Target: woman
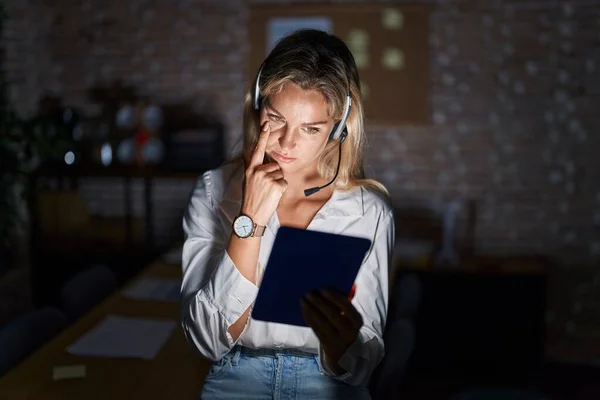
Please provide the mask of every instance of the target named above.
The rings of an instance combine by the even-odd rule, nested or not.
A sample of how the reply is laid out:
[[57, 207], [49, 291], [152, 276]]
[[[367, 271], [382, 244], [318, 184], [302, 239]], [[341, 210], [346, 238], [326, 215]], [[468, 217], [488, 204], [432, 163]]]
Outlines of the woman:
[[[353, 57], [344, 43], [335, 36], [317, 30], [302, 30], [283, 38], [267, 57], [246, 97], [244, 120], [243, 152], [239, 159], [203, 174], [195, 187], [184, 221], [186, 239], [183, 250], [182, 322], [186, 337], [203, 355], [214, 362], [204, 384], [202, 399], [266, 398], [367, 399], [369, 395], [366, 387], [371, 374], [384, 355], [383, 334], [388, 304], [388, 275], [394, 238], [393, 216], [382, 184], [362, 178], [362, 166], [365, 143], [359, 76]], [[347, 294], [325, 291], [310, 294], [302, 303], [304, 317], [310, 328], [268, 323], [249, 318], [264, 268], [278, 228], [283, 225], [371, 238], [373, 244], [357, 276], [355, 297], [350, 301]]]

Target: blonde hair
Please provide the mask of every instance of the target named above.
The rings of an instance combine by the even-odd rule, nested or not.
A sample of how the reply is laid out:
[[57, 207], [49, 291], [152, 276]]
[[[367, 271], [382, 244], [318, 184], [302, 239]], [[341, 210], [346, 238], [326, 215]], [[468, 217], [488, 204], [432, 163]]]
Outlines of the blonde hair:
[[[307, 29], [297, 31], [281, 39], [265, 60], [260, 77], [260, 97], [264, 99], [280, 91], [286, 82], [291, 82], [306, 90], [316, 89], [325, 97], [329, 106], [329, 114], [335, 120], [341, 119], [347, 95], [351, 95], [351, 110], [346, 123], [347, 136], [341, 148], [342, 153], [338, 177], [334, 183], [336, 189], [347, 190], [357, 186], [362, 186], [372, 189], [388, 198], [389, 194], [384, 185], [375, 180], [365, 178], [363, 164], [366, 142], [364, 127], [364, 114], [359, 75], [353, 56], [342, 40], [335, 36], [322, 31]], [[244, 117], [243, 156], [247, 160], [255, 147], [258, 138], [260, 122], [260, 111], [254, 109], [253, 84], [245, 95]], [[333, 179], [337, 166], [339, 141], [330, 140], [318, 159], [318, 173], [327, 180]]]

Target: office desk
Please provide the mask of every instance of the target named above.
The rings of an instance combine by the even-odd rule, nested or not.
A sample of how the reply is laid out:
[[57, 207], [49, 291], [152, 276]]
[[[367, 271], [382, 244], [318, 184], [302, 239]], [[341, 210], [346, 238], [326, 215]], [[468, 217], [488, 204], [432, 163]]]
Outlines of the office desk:
[[521, 379], [538, 373], [545, 358], [545, 320], [547, 285], [546, 266], [540, 261], [505, 257], [496, 259], [481, 257], [470, 263], [455, 267], [410, 268], [399, 266], [398, 273], [415, 274], [422, 286], [422, 296], [415, 319], [416, 341], [414, 351], [409, 362], [409, 372], [417, 376], [437, 377], [457, 382], [498, 383], [496, 379]]
[[[179, 304], [174, 302], [142, 301], [127, 298], [116, 292], [77, 322], [72, 325], [6, 375], [0, 381], [0, 400], [27, 400], [103, 399], [141, 399], [145, 400], [174, 399], [197, 399], [210, 364], [200, 356], [186, 340], [179, 323], [155, 359], [151, 360], [85, 357], [69, 354], [65, 349], [109, 314], [128, 316], [170, 318], [179, 321]], [[174, 278], [181, 278], [181, 267], [160, 262], [154, 262], [137, 276], [154, 276]], [[53, 381], [53, 368], [57, 366], [82, 364], [86, 366], [86, 377], [81, 378]]]

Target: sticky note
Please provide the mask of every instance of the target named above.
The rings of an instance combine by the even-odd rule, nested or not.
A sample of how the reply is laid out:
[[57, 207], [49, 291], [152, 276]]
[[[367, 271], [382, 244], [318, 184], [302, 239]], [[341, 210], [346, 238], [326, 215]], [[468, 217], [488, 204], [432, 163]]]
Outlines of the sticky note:
[[55, 366], [53, 369], [53, 380], [57, 381], [58, 380], [69, 379], [82, 378], [86, 376], [86, 369], [85, 365], [70, 365], [68, 366]]
[[393, 47], [392, 48], [388, 48], [384, 51], [383, 56], [382, 62], [385, 67], [389, 69], [393, 69], [395, 70], [403, 68], [405, 60], [404, 59], [404, 54], [401, 49]]
[[357, 49], [357, 48], [364, 49], [368, 46], [368, 38], [369, 40], [368, 34], [365, 30], [361, 29], [352, 29], [348, 34], [347, 38], [347, 42], [349, 47]]
[[385, 8], [382, 13], [382, 25], [387, 29], [394, 30], [398, 30], [402, 28], [404, 21], [404, 17], [402, 13], [398, 10], [393, 8]]
[[367, 68], [369, 65], [369, 55], [367, 51], [354, 51], [353, 54], [358, 69]]

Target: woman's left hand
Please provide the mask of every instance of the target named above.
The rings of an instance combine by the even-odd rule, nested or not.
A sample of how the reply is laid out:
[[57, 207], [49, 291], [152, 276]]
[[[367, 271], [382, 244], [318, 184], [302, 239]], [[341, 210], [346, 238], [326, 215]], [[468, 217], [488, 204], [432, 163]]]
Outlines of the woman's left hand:
[[361, 315], [351, 303], [347, 296], [339, 292], [332, 290], [320, 290], [308, 294], [302, 302], [302, 311], [306, 322], [312, 328], [319, 340], [328, 362], [328, 366], [335, 370], [339, 370], [338, 361], [351, 345], [354, 343], [363, 324], [363, 320]]

